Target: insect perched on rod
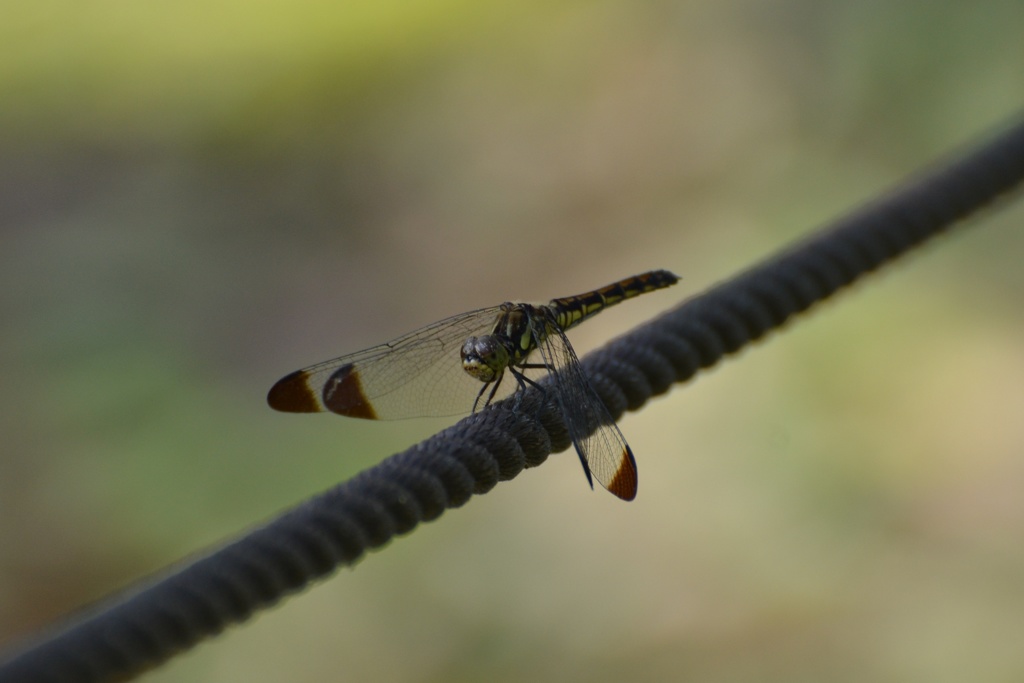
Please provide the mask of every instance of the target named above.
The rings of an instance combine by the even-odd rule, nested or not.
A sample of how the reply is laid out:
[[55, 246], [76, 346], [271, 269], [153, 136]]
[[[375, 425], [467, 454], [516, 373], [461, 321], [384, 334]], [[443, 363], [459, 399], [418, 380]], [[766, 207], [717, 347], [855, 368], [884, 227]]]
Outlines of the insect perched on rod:
[[[675, 284], [679, 277], [663, 269], [634, 276], [584, 294], [555, 299], [546, 304], [506, 303], [449, 317], [384, 344], [298, 370], [277, 381], [268, 394], [269, 406], [283, 412], [313, 412], [328, 411], [351, 417], [382, 419], [455, 415], [477, 410], [502, 397], [536, 383], [525, 375], [525, 370], [542, 369], [549, 371], [555, 396], [591, 487], [595, 477], [604, 488], [624, 500], [633, 500], [637, 489], [637, 473], [633, 454], [613, 419], [591, 385], [564, 332], [620, 301]], [[539, 352], [540, 362], [529, 362], [534, 351]], [[507, 371], [516, 381], [502, 384]]]

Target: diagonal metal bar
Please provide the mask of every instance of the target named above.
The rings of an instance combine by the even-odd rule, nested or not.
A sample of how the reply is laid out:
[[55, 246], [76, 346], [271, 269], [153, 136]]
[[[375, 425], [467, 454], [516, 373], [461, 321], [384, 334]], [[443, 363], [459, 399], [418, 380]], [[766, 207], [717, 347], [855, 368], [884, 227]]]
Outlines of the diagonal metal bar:
[[[0, 683], [121, 681], [164, 661], [357, 559], [372, 550], [513, 477], [572, 444], [555, 406], [536, 391], [528, 391], [515, 411], [507, 401], [473, 416], [296, 507], [220, 549], [106, 600], [0, 662]], [[1024, 119], [984, 145], [915, 180], [757, 266], [687, 302], [587, 356], [582, 364], [613, 417], [642, 406], [646, 401], [786, 323], [791, 318], [883, 264], [893, 260], [1019, 185], [1024, 179]]]

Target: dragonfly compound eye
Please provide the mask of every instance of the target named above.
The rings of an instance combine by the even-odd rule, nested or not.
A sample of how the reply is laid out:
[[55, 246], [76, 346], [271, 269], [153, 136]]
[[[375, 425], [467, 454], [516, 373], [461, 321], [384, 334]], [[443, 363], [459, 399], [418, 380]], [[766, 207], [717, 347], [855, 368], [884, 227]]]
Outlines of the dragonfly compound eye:
[[483, 382], [492, 382], [502, 373], [509, 363], [509, 352], [502, 343], [493, 335], [478, 337], [469, 337], [462, 347], [461, 353], [463, 368], [467, 373]]

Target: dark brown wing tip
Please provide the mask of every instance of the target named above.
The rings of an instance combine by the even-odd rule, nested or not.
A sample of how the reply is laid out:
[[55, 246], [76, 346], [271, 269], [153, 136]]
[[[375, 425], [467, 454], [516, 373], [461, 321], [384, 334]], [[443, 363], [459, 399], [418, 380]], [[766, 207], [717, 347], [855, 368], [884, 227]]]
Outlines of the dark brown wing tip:
[[308, 383], [308, 375], [303, 369], [292, 373], [279, 380], [270, 390], [267, 396], [267, 401], [271, 408], [279, 411], [296, 413], [311, 412], [319, 412], [321, 408], [314, 393]]
[[618, 471], [609, 483], [607, 489], [622, 500], [631, 501], [636, 497], [638, 485], [637, 472], [635, 462], [631, 451], [627, 446], [623, 451]]
[[323, 395], [324, 404], [328, 410], [340, 415], [365, 419], [379, 419], [370, 401], [364, 392], [359, 372], [353, 364], [349, 364], [342, 367], [332, 374], [324, 386]]

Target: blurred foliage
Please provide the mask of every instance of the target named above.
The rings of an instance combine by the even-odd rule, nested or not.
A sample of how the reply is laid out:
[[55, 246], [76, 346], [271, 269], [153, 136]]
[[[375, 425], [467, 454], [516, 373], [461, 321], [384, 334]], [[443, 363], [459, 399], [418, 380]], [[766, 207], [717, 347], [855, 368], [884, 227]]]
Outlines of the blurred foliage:
[[[1019, 114], [1024, 98], [1024, 6], [1017, 0], [820, 3], [807, 0], [654, 2], [183, 2], [164, 4], [103, 1], [6, 3], [0, 12], [0, 361], [4, 376], [0, 410], [0, 640], [11, 643], [59, 616], [263, 519], [434, 432], [444, 420], [386, 424], [273, 414], [262, 401], [272, 381], [296, 367], [373, 344], [449, 314], [514, 298], [538, 300], [580, 292], [648, 268], [671, 268], [685, 278], [679, 286], [610, 311], [572, 334], [581, 352], [762, 257]], [[862, 285], [757, 348], [622, 422], [640, 466], [640, 498], [629, 506], [586, 488], [574, 456], [560, 457], [366, 559], [361, 565], [148, 675], [151, 681], [318, 681], [335, 677], [403, 681], [516, 680], [1018, 680], [1024, 673], [1017, 635], [1024, 627], [1024, 502], [1024, 407], [1022, 209], [1018, 200]]]

